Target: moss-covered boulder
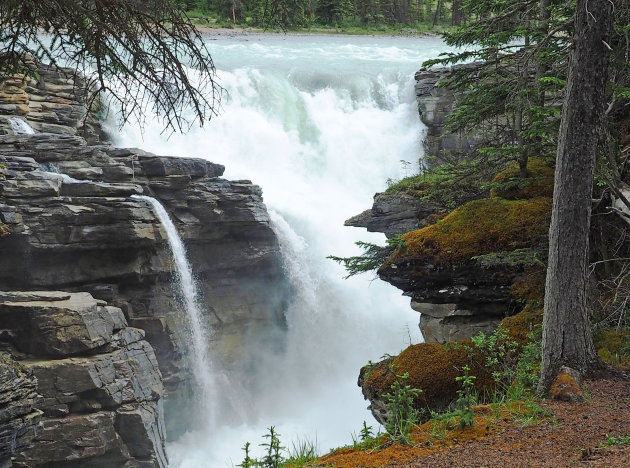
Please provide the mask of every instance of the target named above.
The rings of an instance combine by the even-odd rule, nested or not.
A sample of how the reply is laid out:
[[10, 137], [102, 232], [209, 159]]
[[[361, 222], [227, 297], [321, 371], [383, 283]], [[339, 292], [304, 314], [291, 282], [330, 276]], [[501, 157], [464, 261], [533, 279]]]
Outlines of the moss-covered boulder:
[[[396, 356], [392, 356], [377, 363], [370, 363], [362, 368], [359, 375], [358, 384], [361, 388], [365, 399], [370, 401], [370, 409], [374, 416], [381, 424], [385, 424], [389, 416], [385, 395], [391, 391], [392, 384], [404, 374], [408, 374], [406, 384], [422, 391], [415, 401], [415, 405], [428, 418], [430, 410], [439, 412], [448, 409], [457, 398], [460, 385], [456, 379], [463, 374], [463, 367], [467, 364], [470, 368], [470, 375], [475, 375], [475, 387], [481, 399], [487, 399], [494, 391], [497, 385], [492, 375], [493, 371], [500, 370], [501, 366], [492, 368], [486, 367], [485, 354], [468, 339], [445, 344], [423, 343], [410, 346]], [[530, 342], [531, 333], [542, 321], [542, 309], [535, 306], [535, 302], [530, 302], [523, 311], [502, 320], [501, 325], [507, 333], [500, 336], [496, 344], [500, 346], [507, 341], [517, 343], [507, 360], [514, 360], [526, 344]]]
[[428, 410], [443, 411], [456, 399], [459, 386], [456, 380], [465, 365], [471, 366], [471, 374], [476, 376], [475, 384], [478, 391], [482, 394], [494, 388], [494, 383], [489, 373], [474, 360], [469, 359], [468, 351], [463, 347], [471, 343], [463, 341], [454, 346], [447, 346], [435, 343], [422, 343], [410, 346], [397, 356], [363, 367], [360, 372], [358, 383], [361, 388], [365, 399], [370, 401], [370, 409], [375, 418], [384, 425], [389, 416], [384, 395], [390, 392], [392, 384], [404, 374], [408, 373], [407, 384], [422, 391], [415, 401], [416, 407], [424, 411], [424, 416], [429, 416]]

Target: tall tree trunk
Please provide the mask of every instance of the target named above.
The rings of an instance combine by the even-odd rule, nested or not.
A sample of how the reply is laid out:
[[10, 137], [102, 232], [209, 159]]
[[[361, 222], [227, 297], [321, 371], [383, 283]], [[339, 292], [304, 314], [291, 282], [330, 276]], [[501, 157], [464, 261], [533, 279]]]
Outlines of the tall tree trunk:
[[[541, 0], [539, 12], [539, 33], [542, 40], [548, 33], [549, 29], [550, 9], [549, 11], [550, 4], [550, 0]], [[538, 80], [544, 76], [547, 70], [545, 63], [538, 57], [536, 59], [536, 74], [538, 93], [538, 103], [542, 108], [545, 103], [545, 94], [543, 89]]]
[[436, 26], [437, 22], [439, 21], [442, 7], [442, 0], [437, 0], [436, 8], [433, 19], [433, 26]]
[[461, 26], [462, 23], [461, 18], [461, 0], [454, 0], [452, 1], [451, 10], [451, 24], [454, 26]]
[[613, 16], [613, 6], [609, 0], [578, 0], [572, 50], [570, 58], [567, 87], [558, 143], [553, 204], [549, 240], [549, 260], [547, 273], [543, 327], [543, 359], [538, 391], [546, 394], [561, 366], [568, 366], [587, 376], [599, 363], [592, 341], [587, 306], [588, 253], [593, 175], [598, 141], [603, 122], [609, 51], [608, 46]]

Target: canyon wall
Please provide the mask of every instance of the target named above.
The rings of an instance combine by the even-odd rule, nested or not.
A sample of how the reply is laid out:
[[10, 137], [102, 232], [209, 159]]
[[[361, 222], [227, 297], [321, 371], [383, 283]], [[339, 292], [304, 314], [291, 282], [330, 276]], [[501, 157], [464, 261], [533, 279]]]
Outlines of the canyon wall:
[[[38, 64], [36, 78], [11, 77], [0, 85], [0, 291], [39, 291], [40, 297], [48, 298], [46, 291], [87, 294], [99, 306], [121, 310], [125, 333], [135, 336], [132, 341], [123, 345], [118, 337], [99, 344], [99, 351], [125, 353], [125, 346], [142, 347], [148, 357], [154, 350], [161, 382], [172, 399], [191, 377], [185, 357], [188, 352], [187, 323], [173, 284], [174, 268], [164, 229], [146, 201], [131, 196], [140, 194], [156, 198], [166, 208], [185, 243], [202, 298], [202, 307], [213, 331], [210, 346], [218, 365], [228, 369], [241, 364], [250, 349], [282, 336], [285, 304], [289, 291], [284, 278], [279, 247], [258, 187], [246, 180], [230, 181], [221, 178], [224, 167], [204, 160], [152, 155], [138, 149], [119, 149], [108, 143], [95, 113], [87, 113], [81, 90], [81, 79], [70, 70], [61, 73]], [[19, 361], [52, 357], [49, 352], [39, 355], [36, 345], [21, 350], [19, 340], [3, 323], [0, 327], [1, 346]], [[40, 367], [20, 364], [7, 371], [7, 378], [19, 379], [25, 396], [35, 391], [47, 399], [41, 377], [37, 388], [32, 385]], [[24, 417], [43, 410], [40, 424], [43, 428], [32, 445], [41, 444], [59, 411], [35, 403], [29, 413], [25, 402]], [[123, 424], [120, 407], [112, 408], [104, 420], [91, 418], [90, 425]], [[86, 449], [80, 457], [74, 452], [61, 453], [59, 460], [95, 459], [104, 455]], [[159, 402], [150, 412], [161, 419], [161, 393], [156, 391], [152, 401]], [[163, 464], [156, 448], [146, 448], [159, 466]], [[14, 445], [18, 448], [29, 443], [20, 435]], [[26, 341], [32, 344], [39, 339], [34, 331]], [[116, 359], [128, 361], [127, 355], [110, 358], [116, 368]], [[14, 457], [26, 461], [28, 451]], [[24, 122], [36, 131], [28, 134]], [[70, 351], [67, 356], [82, 355], [79, 351]], [[127, 446], [132, 460], [135, 449]], [[163, 431], [155, 437], [163, 442]], [[140, 419], [147, 420], [146, 410]]]

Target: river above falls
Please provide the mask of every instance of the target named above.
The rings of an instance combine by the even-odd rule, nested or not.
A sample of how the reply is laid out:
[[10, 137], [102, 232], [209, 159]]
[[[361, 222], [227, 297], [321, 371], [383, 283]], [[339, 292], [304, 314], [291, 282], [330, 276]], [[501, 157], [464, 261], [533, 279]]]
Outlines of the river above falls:
[[370, 207], [374, 193], [385, 190], [388, 179], [397, 179], [416, 171], [422, 155], [423, 128], [418, 117], [413, 76], [423, 61], [447, 49], [438, 38], [411, 38], [356, 36], [262, 35], [206, 37], [217, 70], [218, 82], [226, 90], [218, 116], [203, 128], [195, 128], [185, 135], [164, 135], [160, 123], [149, 118], [142, 134], [139, 126], [127, 125], [114, 140], [117, 146], [139, 147], [157, 154], [201, 157], [226, 166], [226, 179], [249, 179], [260, 185], [283, 251], [286, 272], [297, 293], [287, 312], [288, 333], [285, 353], [254, 370], [260, 382], [255, 394], [238, 394], [244, 408], [256, 408], [250, 418], [216, 419], [168, 445], [172, 467], [234, 467], [242, 461], [241, 447], [249, 440], [256, 453], [269, 426], [275, 425], [285, 446], [298, 439], [316, 440], [321, 452], [352, 442], [351, 433], [358, 433], [364, 420], [377, 427], [356, 384], [359, 369], [370, 360], [377, 361], [385, 353], [395, 354], [412, 343], [421, 342], [417, 314], [398, 290], [369, 274], [345, 280], [345, 271], [326, 256], [351, 256], [360, 252], [354, 243], [359, 240], [383, 244], [385, 236], [343, 226], [344, 220]]

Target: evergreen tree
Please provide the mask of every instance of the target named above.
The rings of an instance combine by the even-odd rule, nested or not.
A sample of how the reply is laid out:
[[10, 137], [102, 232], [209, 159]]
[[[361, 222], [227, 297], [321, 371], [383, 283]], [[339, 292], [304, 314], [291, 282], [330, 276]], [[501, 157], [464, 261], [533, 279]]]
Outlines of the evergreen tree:
[[603, 366], [595, 352], [590, 330], [587, 300], [589, 237], [593, 182], [598, 143], [604, 124], [610, 48], [614, 6], [609, 0], [578, 0], [568, 76], [568, 82], [558, 144], [553, 205], [549, 245], [549, 260], [546, 284], [543, 330], [543, 360], [538, 390], [543, 393], [548, 391], [561, 366], [568, 366], [583, 375], [591, 375], [602, 370]]
[[[472, 133], [482, 138], [476, 156], [485, 162], [500, 167], [511, 161], [518, 161], [522, 177], [526, 176], [528, 158], [533, 155], [553, 160], [566, 68], [567, 35], [570, 30], [570, 11], [564, 6], [553, 8], [553, 16], [543, 16], [539, 1], [527, 0], [514, 3], [500, 0], [462, 0], [461, 14], [473, 19], [452, 33], [443, 35], [448, 45], [460, 47], [463, 51], [443, 54], [438, 59], [426, 61], [425, 65], [449, 65], [464, 61], [472, 62], [468, 65], [453, 69], [445, 85], [461, 93], [456, 110], [447, 123], [450, 132]], [[545, 33], [553, 26], [552, 34]], [[544, 13], [552, 13], [545, 8]]]

